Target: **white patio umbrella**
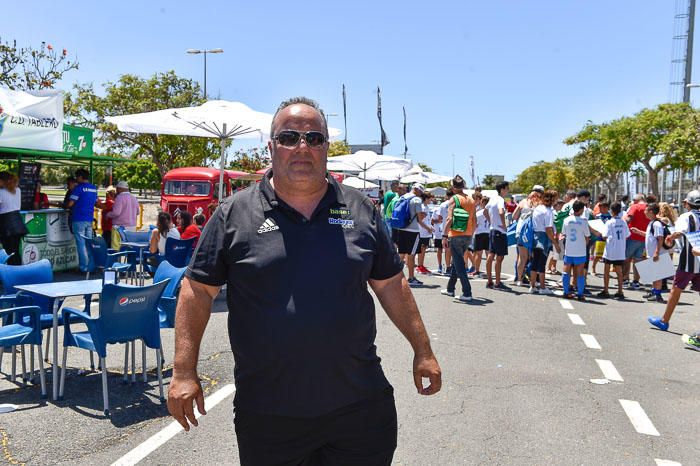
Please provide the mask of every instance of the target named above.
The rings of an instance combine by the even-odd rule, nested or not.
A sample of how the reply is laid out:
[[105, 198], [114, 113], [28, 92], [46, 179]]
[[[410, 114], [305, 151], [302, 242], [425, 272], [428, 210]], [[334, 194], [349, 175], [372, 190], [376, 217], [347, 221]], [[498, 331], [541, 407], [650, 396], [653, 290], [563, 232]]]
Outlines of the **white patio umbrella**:
[[[243, 103], [220, 100], [213, 100], [196, 107], [175, 108], [144, 113], [119, 116], [107, 117], [106, 121], [115, 124], [120, 131], [128, 132], [218, 138], [220, 143], [220, 165], [219, 200], [223, 200], [223, 181], [225, 166], [225, 139], [235, 139], [246, 138], [251, 139], [268, 137], [273, 116], [272, 114], [255, 111]], [[340, 134], [340, 130], [329, 128], [329, 135], [336, 136]]]
[[372, 189], [379, 188], [379, 185], [357, 177], [348, 177], [343, 180], [342, 184], [352, 187], [360, 189], [367, 188]]
[[353, 154], [343, 155], [329, 158], [327, 165], [328, 170], [335, 171], [357, 173], [359, 178], [367, 180], [398, 180], [407, 170], [411, 168], [412, 161], [401, 158], [377, 154], [372, 151], [359, 151]]
[[418, 173], [410, 174], [403, 176], [400, 180], [401, 183], [421, 183], [426, 185], [431, 184], [449, 181], [453, 178], [446, 176], [430, 172], [422, 172]]

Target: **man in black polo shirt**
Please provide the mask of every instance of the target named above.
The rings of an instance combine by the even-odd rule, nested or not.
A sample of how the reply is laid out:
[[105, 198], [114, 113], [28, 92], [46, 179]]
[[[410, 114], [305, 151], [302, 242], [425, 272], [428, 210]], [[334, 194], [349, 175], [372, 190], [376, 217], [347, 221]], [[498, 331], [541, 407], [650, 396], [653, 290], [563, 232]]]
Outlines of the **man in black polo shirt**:
[[[396, 445], [397, 421], [392, 388], [383, 373], [374, 343], [376, 328], [374, 302], [368, 290], [368, 283], [393, 322], [411, 343], [415, 354], [413, 366], [414, 383], [419, 394], [432, 395], [441, 389], [441, 373], [400, 262], [379, 213], [368, 198], [355, 189], [342, 186], [326, 174], [328, 135], [325, 117], [315, 102], [302, 97], [283, 102], [272, 120], [270, 150], [273, 165], [259, 184], [238, 192], [221, 203], [204, 230], [182, 286], [177, 312], [174, 372], [169, 391], [168, 410], [187, 429], [196, 424], [193, 401], [203, 415], [203, 396], [196, 370], [200, 343], [210, 314], [211, 304], [222, 285], [227, 284], [228, 330], [235, 361], [235, 428], [242, 465], [291, 464], [329, 464], [390, 465]], [[429, 378], [429, 386], [423, 387], [423, 378]]]

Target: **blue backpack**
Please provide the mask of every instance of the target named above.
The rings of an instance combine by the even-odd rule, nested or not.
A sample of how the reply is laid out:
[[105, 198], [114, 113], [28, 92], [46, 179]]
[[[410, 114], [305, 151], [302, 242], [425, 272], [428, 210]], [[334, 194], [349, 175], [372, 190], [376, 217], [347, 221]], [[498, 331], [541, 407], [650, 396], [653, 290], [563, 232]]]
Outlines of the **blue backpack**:
[[534, 232], [533, 217], [531, 216], [527, 219], [526, 219], [521, 228], [519, 233], [519, 237], [521, 242], [528, 250], [528, 251], [532, 252], [535, 243]]
[[391, 227], [397, 229], [402, 229], [407, 227], [413, 220], [410, 213], [410, 202], [413, 196], [407, 197], [404, 195], [395, 203], [394, 208], [391, 214], [390, 223]]

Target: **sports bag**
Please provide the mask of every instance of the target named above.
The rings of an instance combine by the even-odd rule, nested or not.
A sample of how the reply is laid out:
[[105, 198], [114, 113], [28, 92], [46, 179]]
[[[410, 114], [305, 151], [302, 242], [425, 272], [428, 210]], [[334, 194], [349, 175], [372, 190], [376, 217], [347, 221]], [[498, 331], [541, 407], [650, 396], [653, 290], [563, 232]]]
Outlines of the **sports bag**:
[[452, 220], [452, 224], [451, 229], [455, 231], [464, 232], [467, 230], [469, 217], [469, 212], [462, 208], [459, 201], [459, 196], [455, 194], [454, 198], [456, 204], [453, 210]]
[[410, 202], [413, 196], [407, 197], [404, 195], [396, 201], [391, 215], [390, 222], [391, 227], [397, 229], [402, 229], [407, 227], [411, 223], [413, 219], [410, 213]]

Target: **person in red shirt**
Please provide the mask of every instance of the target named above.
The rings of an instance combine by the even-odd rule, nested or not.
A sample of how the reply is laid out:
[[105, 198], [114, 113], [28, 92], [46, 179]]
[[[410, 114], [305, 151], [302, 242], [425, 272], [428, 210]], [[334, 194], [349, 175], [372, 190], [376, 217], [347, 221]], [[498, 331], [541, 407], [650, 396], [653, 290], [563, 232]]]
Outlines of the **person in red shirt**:
[[101, 223], [102, 237], [104, 238], [108, 248], [111, 248], [111, 236], [113, 227], [111, 218], [109, 218], [106, 214], [112, 210], [116, 196], [116, 190], [113, 186], [109, 186], [106, 190], [105, 197], [105, 201], [100, 201], [98, 198], [97, 207], [101, 209]]
[[41, 192], [41, 187], [42, 189], [41, 183], [37, 182], [35, 189], [35, 194], [33, 202], [33, 206], [34, 210], [45, 209], [49, 208], [50, 206], [49, 200], [47, 195]]
[[197, 226], [193, 224], [193, 218], [191, 213], [185, 211], [179, 213], [177, 220], [178, 226], [178, 230], [180, 233], [180, 239], [184, 239], [195, 238], [193, 245], [195, 248], [201, 235], [201, 230]]
[[[626, 243], [626, 260], [623, 267], [623, 277], [628, 280], [630, 270], [632, 269], [633, 264], [642, 260], [645, 249], [645, 238], [644, 236], [634, 232], [633, 227], [645, 232], [650, 221], [645, 214], [646, 206], [644, 194], [636, 194], [633, 199], [633, 203], [628, 209], [623, 218], [627, 223], [632, 232]], [[631, 289], [640, 289], [639, 279], [639, 275], [635, 267], [634, 270], [634, 279], [631, 285]]]

